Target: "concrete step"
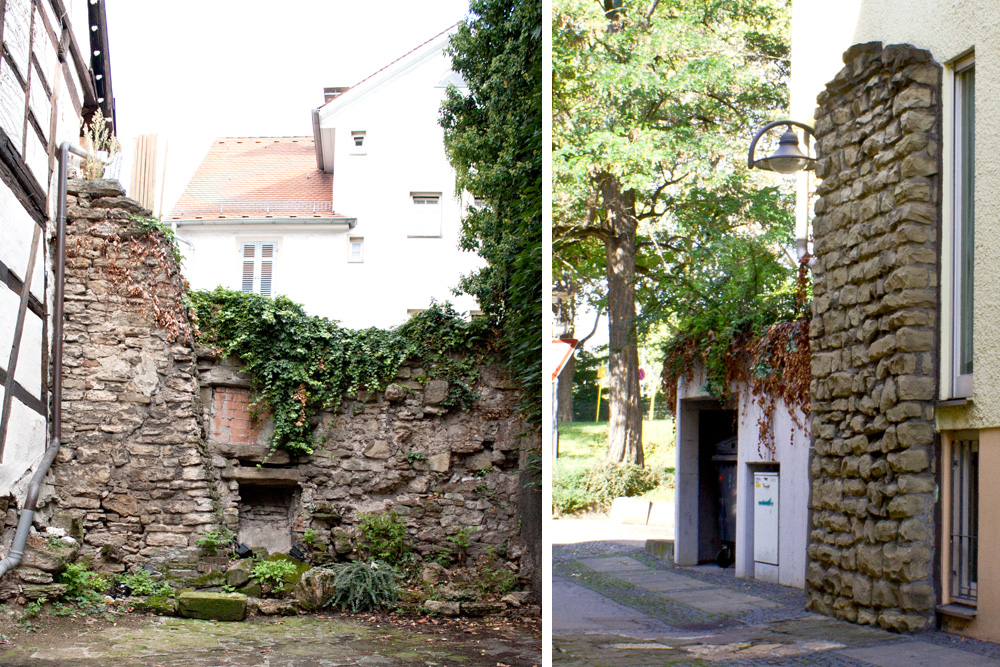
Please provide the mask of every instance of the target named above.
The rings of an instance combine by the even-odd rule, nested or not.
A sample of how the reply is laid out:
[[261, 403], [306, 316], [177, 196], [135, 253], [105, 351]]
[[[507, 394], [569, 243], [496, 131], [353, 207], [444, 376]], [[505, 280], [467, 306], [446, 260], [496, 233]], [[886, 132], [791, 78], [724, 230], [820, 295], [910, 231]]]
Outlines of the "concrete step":
[[673, 539], [647, 539], [645, 542], [645, 551], [654, 557], [658, 559], [670, 562], [674, 562], [674, 543]]

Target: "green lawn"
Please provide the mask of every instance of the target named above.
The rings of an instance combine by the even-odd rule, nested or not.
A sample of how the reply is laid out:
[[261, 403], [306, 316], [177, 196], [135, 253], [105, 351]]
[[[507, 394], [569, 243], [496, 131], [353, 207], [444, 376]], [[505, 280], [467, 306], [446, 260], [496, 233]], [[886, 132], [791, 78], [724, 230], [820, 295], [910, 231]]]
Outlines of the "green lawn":
[[[553, 469], [555, 478], [570, 473], [585, 470], [604, 459], [607, 449], [607, 439], [608, 423], [604, 422], [585, 422], [563, 423], [559, 424], [559, 456]], [[645, 466], [670, 475], [672, 480], [675, 465], [674, 430], [674, 420], [643, 421], [643, 446]], [[672, 484], [663, 484], [658, 488], [644, 493], [641, 497], [650, 500], [673, 500], [674, 489]]]

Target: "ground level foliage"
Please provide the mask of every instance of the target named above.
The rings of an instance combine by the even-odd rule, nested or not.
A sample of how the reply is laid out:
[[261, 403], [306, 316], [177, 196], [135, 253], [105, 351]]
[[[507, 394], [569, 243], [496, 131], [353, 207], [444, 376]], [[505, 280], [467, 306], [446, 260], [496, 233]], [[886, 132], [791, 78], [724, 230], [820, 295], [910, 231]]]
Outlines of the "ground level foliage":
[[674, 426], [671, 420], [644, 421], [643, 434], [643, 448], [647, 455], [644, 468], [625, 462], [618, 463], [607, 461], [605, 456], [608, 422], [560, 424], [559, 455], [553, 470], [553, 513], [557, 516], [565, 516], [582, 512], [607, 512], [615, 498], [640, 496], [648, 500], [669, 500], [673, 498], [674, 476]]
[[211, 291], [192, 291], [187, 294], [198, 331], [198, 341], [243, 361], [260, 395], [254, 410], [258, 417], [266, 412], [275, 424], [270, 446], [299, 454], [312, 453], [315, 442], [313, 417], [322, 409], [336, 410], [345, 395], [381, 390], [393, 377], [401, 364], [408, 359], [420, 360], [428, 375], [421, 380], [437, 377], [449, 380], [449, 394], [442, 407], [469, 407], [475, 399], [476, 365], [494, 358], [496, 333], [485, 320], [464, 321], [449, 305], [435, 305], [396, 328], [351, 330], [325, 318], [307, 315], [302, 307], [283, 296], [272, 298], [218, 288]]

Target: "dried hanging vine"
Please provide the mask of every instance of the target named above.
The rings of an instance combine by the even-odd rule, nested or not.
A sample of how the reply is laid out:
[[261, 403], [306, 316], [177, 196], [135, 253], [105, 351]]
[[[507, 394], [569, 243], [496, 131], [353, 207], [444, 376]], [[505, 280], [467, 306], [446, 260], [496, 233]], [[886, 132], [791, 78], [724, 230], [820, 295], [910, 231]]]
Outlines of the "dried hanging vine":
[[783, 402], [793, 423], [799, 428], [805, 428], [810, 409], [811, 351], [809, 334], [810, 290], [807, 256], [801, 262], [797, 273], [794, 309], [781, 316], [770, 318], [766, 315], [735, 323], [724, 318], [700, 320], [709, 324], [676, 336], [666, 343], [662, 381], [669, 405], [676, 405], [678, 381], [693, 382], [699, 369], [705, 373], [705, 392], [724, 403], [734, 398], [732, 392], [738, 387], [744, 387], [750, 392], [749, 401], [759, 407], [758, 426], [758, 454], [765, 460], [772, 460], [776, 454], [774, 430], [774, 414], [779, 400]]
[[[129, 219], [128, 226], [108, 235], [100, 245], [99, 252], [106, 260], [103, 269], [118, 294], [125, 298], [125, 303], [140, 313], [149, 315], [156, 324], [165, 331], [170, 342], [189, 339], [193, 333], [182, 298], [187, 285], [179, 270], [181, 259], [176, 240], [171, 230], [156, 220], [134, 217]], [[84, 238], [76, 239], [77, 253], [82, 250]]]

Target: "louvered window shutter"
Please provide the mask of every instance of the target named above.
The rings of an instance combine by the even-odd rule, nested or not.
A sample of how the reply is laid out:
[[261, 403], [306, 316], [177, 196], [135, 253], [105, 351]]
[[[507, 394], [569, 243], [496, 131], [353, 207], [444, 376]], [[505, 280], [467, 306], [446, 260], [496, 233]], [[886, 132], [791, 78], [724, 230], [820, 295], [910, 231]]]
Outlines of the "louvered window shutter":
[[276, 252], [276, 244], [271, 242], [246, 243], [242, 245], [242, 271], [241, 290], [248, 293], [253, 292], [269, 297], [272, 295], [273, 265]]
[[243, 250], [242, 277], [241, 288], [242, 292], [248, 293], [254, 291], [255, 275], [255, 266], [256, 244], [250, 243], [243, 245]]
[[270, 298], [272, 289], [272, 278], [274, 251], [275, 247], [273, 243], [262, 243], [261, 248], [259, 294]]

